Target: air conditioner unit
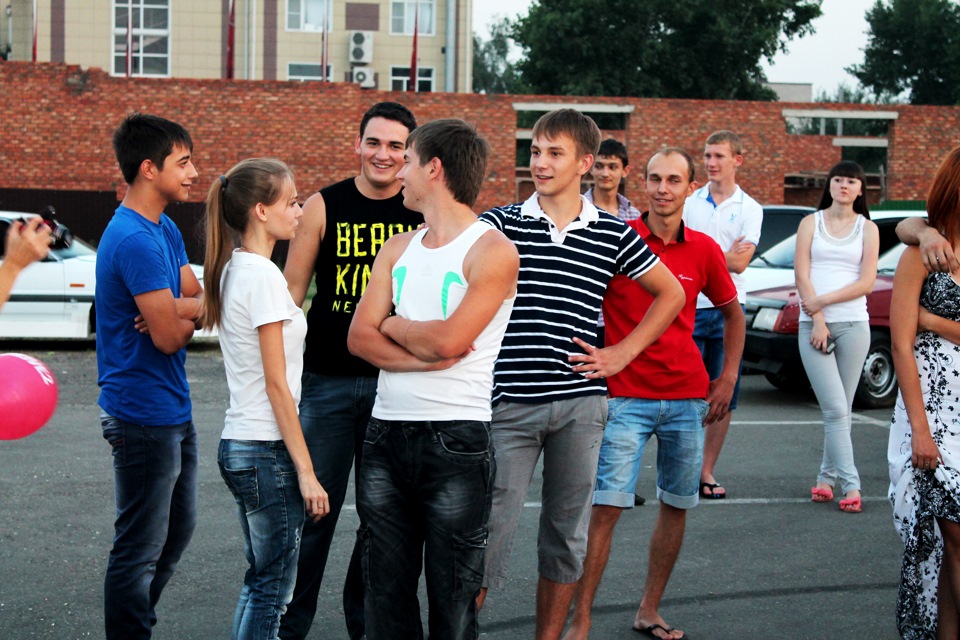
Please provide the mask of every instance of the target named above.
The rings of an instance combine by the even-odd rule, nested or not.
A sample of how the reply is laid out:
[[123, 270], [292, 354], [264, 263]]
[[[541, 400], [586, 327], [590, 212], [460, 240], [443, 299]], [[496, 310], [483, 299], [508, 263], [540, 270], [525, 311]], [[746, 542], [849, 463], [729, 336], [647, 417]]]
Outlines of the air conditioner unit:
[[370, 31], [354, 31], [350, 33], [348, 59], [351, 64], [367, 64], [372, 62], [373, 46], [373, 38], [374, 32]]
[[354, 82], [359, 84], [363, 88], [376, 88], [376, 81], [374, 72], [372, 68], [361, 67], [357, 67], [352, 70], [352, 77]]

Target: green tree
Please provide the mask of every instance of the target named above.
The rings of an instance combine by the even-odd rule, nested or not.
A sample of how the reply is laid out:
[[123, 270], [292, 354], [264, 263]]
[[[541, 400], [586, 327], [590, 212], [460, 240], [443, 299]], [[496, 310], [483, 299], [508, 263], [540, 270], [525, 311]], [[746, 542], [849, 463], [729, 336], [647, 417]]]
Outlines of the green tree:
[[512, 35], [525, 54], [517, 66], [534, 93], [713, 99], [775, 99], [775, 93], [764, 85], [766, 79], [759, 63], [784, 49], [788, 40], [812, 31], [811, 22], [821, 14], [819, 0], [615, 0], [551, 0], [534, 2], [528, 14], [513, 24]]
[[862, 84], [876, 94], [901, 95], [907, 91], [911, 104], [951, 105], [960, 103], [960, 7], [954, 0], [878, 0], [866, 14], [869, 25], [869, 36], [863, 64], [850, 67], [848, 71], [857, 77]]
[[841, 82], [832, 93], [822, 89], [818, 92], [813, 101], [820, 103], [874, 104], [900, 104], [904, 102], [896, 94], [886, 93], [876, 94], [859, 83], [851, 87], [845, 82]]
[[473, 38], [473, 92], [493, 94], [493, 93], [514, 94], [527, 92], [518, 68], [509, 60], [512, 41], [510, 34], [512, 27], [509, 19], [501, 18], [490, 26], [490, 36], [488, 40], [482, 40], [474, 33]]

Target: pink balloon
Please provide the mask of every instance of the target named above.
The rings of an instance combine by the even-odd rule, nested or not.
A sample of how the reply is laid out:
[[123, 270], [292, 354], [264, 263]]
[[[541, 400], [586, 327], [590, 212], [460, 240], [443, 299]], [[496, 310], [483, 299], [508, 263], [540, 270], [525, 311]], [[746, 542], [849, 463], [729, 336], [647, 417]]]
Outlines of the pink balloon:
[[25, 437], [40, 429], [52, 416], [56, 407], [58, 392], [56, 379], [48, 367], [38, 359], [22, 354], [0, 354], [0, 440], [12, 440]]

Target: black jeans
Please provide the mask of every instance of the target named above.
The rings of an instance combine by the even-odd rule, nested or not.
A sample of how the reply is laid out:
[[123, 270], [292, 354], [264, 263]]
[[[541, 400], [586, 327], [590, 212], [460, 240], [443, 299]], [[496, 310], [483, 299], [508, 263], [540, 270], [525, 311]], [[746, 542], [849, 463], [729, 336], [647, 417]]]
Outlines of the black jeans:
[[412, 422], [371, 419], [366, 433], [358, 493], [365, 587], [366, 632], [369, 640], [423, 639], [423, 631], [417, 594], [419, 578], [424, 561], [429, 607], [429, 636], [431, 640], [476, 639], [479, 633], [475, 600], [481, 585], [495, 465], [489, 422], [469, 421]]
[[[351, 467], [355, 468], [356, 478], [361, 464], [361, 447], [376, 395], [377, 377], [324, 376], [305, 371], [302, 378], [302, 392], [300, 406], [300, 422], [317, 477], [329, 496], [330, 512], [318, 522], [307, 519], [303, 528], [295, 589], [292, 598], [282, 619], [279, 636], [282, 640], [301, 640], [307, 636], [314, 619], [329, 552], [346, 494]], [[363, 583], [360, 561], [360, 544], [357, 538], [346, 574], [343, 593], [343, 607], [348, 636], [353, 640], [359, 640], [364, 636]]]

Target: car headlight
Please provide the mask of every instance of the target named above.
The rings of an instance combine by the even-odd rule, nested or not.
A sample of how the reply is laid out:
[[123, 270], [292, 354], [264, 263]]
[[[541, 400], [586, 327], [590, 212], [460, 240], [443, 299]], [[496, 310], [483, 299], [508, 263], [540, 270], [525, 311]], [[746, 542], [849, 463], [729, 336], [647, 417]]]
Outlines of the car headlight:
[[754, 319], [752, 326], [755, 330], [773, 331], [780, 313], [780, 309], [766, 307], [758, 310]]

